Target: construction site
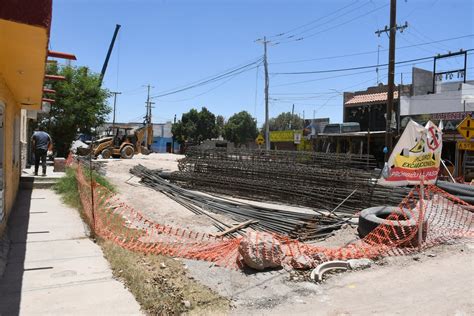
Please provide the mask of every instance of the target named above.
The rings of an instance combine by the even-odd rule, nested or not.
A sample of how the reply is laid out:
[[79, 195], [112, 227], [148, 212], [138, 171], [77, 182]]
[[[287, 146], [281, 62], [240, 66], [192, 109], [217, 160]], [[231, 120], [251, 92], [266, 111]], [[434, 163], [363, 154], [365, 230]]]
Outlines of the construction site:
[[0, 279], [0, 315], [474, 315], [474, 94], [472, 25], [474, 8], [469, 1], [244, 1], [97, 1], [93, 4], [79, 1], [41, 0], [30, 1], [2, 0], [0, 6]]
[[[433, 302], [426, 294], [428, 284], [449, 283], [456, 290], [448, 295], [464, 298], [464, 305], [453, 304], [462, 311], [472, 310], [470, 282], [460, 282], [459, 276], [471, 281], [473, 219], [472, 206], [462, 199], [469, 200], [474, 194], [470, 186], [439, 180], [438, 185], [391, 187], [376, 184], [381, 172], [374, 170], [370, 157], [339, 154], [253, 150], [202, 149], [195, 147], [184, 155], [162, 154], [140, 155], [124, 160], [70, 160], [76, 171], [82, 204], [89, 224], [97, 235], [132, 251], [147, 254], [163, 254], [181, 261], [190, 277], [210, 288], [230, 301], [231, 311], [238, 313], [309, 313], [317, 307], [322, 314], [395, 313], [413, 313], [413, 301], [419, 302], [415, 310], [422, 313], [453, 311], [453, 305]], [[89, 179], [82, 176], [83, 169], [91, 167], [103, 175], [117, 188], [118, 194], [112, 194], [98, 184], [91, 185]], [[369, 310], [365, 300], [366, 296], [374, 296]], [[453, 275], [448, 271], [453, 264], [457, 267]], [[125, 222], [114, 220], [119, 215]], [[379, 291], [390, 293], [381, 297]], [[408, 291], [410, 296], [400, 297]]]

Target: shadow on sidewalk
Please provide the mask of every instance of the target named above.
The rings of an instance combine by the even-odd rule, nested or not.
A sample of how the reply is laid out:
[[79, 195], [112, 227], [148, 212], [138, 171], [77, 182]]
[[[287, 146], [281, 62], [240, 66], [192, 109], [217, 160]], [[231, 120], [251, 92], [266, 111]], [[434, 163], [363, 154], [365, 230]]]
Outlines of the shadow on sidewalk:
[[30, 216], [30, 210], [32, 189], [19, 189], [17, 198], [8, 221], [8, 235], [11, 243], [6, 268], [3, 276], [0, 280], [0, 315], [18, 315], [20, 312], [20, 308], [23, 278], [25, 271], [25, 258], [27, 243], [27, 239]]

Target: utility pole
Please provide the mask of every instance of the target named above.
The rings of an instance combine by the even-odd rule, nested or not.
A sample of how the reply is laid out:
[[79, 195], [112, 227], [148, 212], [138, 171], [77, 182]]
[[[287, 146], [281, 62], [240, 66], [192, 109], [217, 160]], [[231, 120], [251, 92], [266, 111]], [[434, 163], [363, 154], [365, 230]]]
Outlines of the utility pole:
[[[175, 151], [174, 152], [175, 145], [175, 136], [173, 133], [172, 140], [172, 152], [174, 155]], [[176, 124], [176, 120], [177, 118], [175, 113], [174, 118], [174, 124]]]
[[377, 54], [377, 65], [376, 70], [377, 82], [377, 86], [379, 83], [379, 57], [380, 49], [381, 45], [378, 45]]
[[402, 31], [409, 26], [407, 22], [401, 26], [397, 26], [396, 21], [396, 0], [390, 0], [390, 27], [385, 26], [384, 30], [378, 30], [374, 33], [380, 37], [381, 34], [389, 32], [389, 55], [388, 78], [387, 104], [386, 117], [386, 126], [385, 143], [388, 150], [385, 156], [385, 161], [387, 161], [392, 149], [392, 135], [391, 126], [393, 107], [394, 82], [395, 68], [395, 47], [396, 43], [395, 39], [397, 29]]
[[270, 144], [269, 123], [269, 110], [268, 101], [269, 83], [268, 72], [267, 51], [267, 41], [265, 36], [263, 41], [264, 47], [264, 64], [265, 82], [265, 86], [264, 90], [265, 96], [265, 139], [266, 149], [270, 151]]
[[290, 117], [289, 127], [290, 131], [292, 128], [292, 123], [294, 115], [294, 103], [292, 106], [291, 119]]
[[264, 36], [263, 39], [259, 39], [255, 40], [255, 42], [259, 42], [263, 44], [264, 46], [264, 55], [263, 60], [264, 66], [265, 82], [264, 86], [265, 106], [265, 145], [267, 150], [271, 149], [270, 148], [270, 144], [269, 121], [269, 104], [268, 106], [269, 96], [268, 94], [269, 90], [269, 80], [268, 73], [267, 50], [267, 44], [271, 42], [266, 40], [266, 36]]
[[147, 90], [147, 96], [146, 107], [145, 124], [146, 128], [145, 137], [145, 144], [148, 149], [148, 141], [149, 135], [148, 130], [150, 125], [152, 121], [152, 113], [151, 109], [152, 107], [151, 105], [155, 103], [153, 102], [151, 102], [150, 99], [150, 89], [154, 87], [149, 84], [147, 86], [146, 84]]
[[121, 92], [111, 92], [114, 96], [113, 114], [112, 127], [113, 128], [115, 127], [116, 111], [116, 99], [118, 94], [121, 94]]

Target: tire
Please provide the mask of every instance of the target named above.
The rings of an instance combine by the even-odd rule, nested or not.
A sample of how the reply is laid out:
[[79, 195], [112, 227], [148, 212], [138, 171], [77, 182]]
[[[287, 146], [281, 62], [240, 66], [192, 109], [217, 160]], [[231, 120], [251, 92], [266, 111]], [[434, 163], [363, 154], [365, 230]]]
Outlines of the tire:
[[131, 159], [134, 155], [134, 148], [132, 146], [128, 145], [126, 146], [124, 146], [121, 150], [121, 158], [126, 159]]
[[150, 150], [146, 147], [145, 146], [141, 146], [141, 153], [144, 155], [148, 155], [150, 154]]
[[[418, 216], [416, 211], [408, 212], [410, 211], [402, 212], [399, 207], [385, 206], [378, 206], [365, 209], [360, 213], [358, 227], [358, 232], [360, 237], [363, 238], [367, 236], [379, 226], [388, 228], [383, 232], [387, 232], [388, 234], [383, 233], [384, 237], [388, 236], [391, 241], [399, 247], [418, 247], [418, 224], [417, 226]], [[426, 216], [423, 223], [422, 241], [426, 239], [428, 225], [427, 227]], [[386, 218], [393, 214], [398, 215], [400, 220], [391, 220]], [[376, 239], [375, 242], [383, 242], [383, 240], [378, 241]]]
[[105, 148], [107, 149], [102, 150], [101, 154], [103, 159], [109, 159], [112, 155], [112, 153], [110, 149], [109, 148]]

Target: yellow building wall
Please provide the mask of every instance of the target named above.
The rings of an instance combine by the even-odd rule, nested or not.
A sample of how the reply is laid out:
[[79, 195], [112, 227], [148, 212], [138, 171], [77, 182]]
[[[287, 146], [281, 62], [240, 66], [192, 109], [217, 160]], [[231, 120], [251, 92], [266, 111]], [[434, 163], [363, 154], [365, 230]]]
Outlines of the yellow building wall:
[[[4, 134], [3, 151], [4, 205], [4, 217], [0, 224], [0, 236], [3, 234], [8, 217], [12, 209], [19, 188], [20, 172], [20, 158], [14, 164], [14, 143], [15, 134], [14, 130], [15, 120], [20, 121], [20, 107], [14, 98], [4, 79], [0, 73], [0, 103], [2, 103], [4, 107], [3, 130]], [[20, 124], [17, 124], [17, 128], [20, 129]], [[15, 146], [19, 146], [19, 139], [17, 144]]]

